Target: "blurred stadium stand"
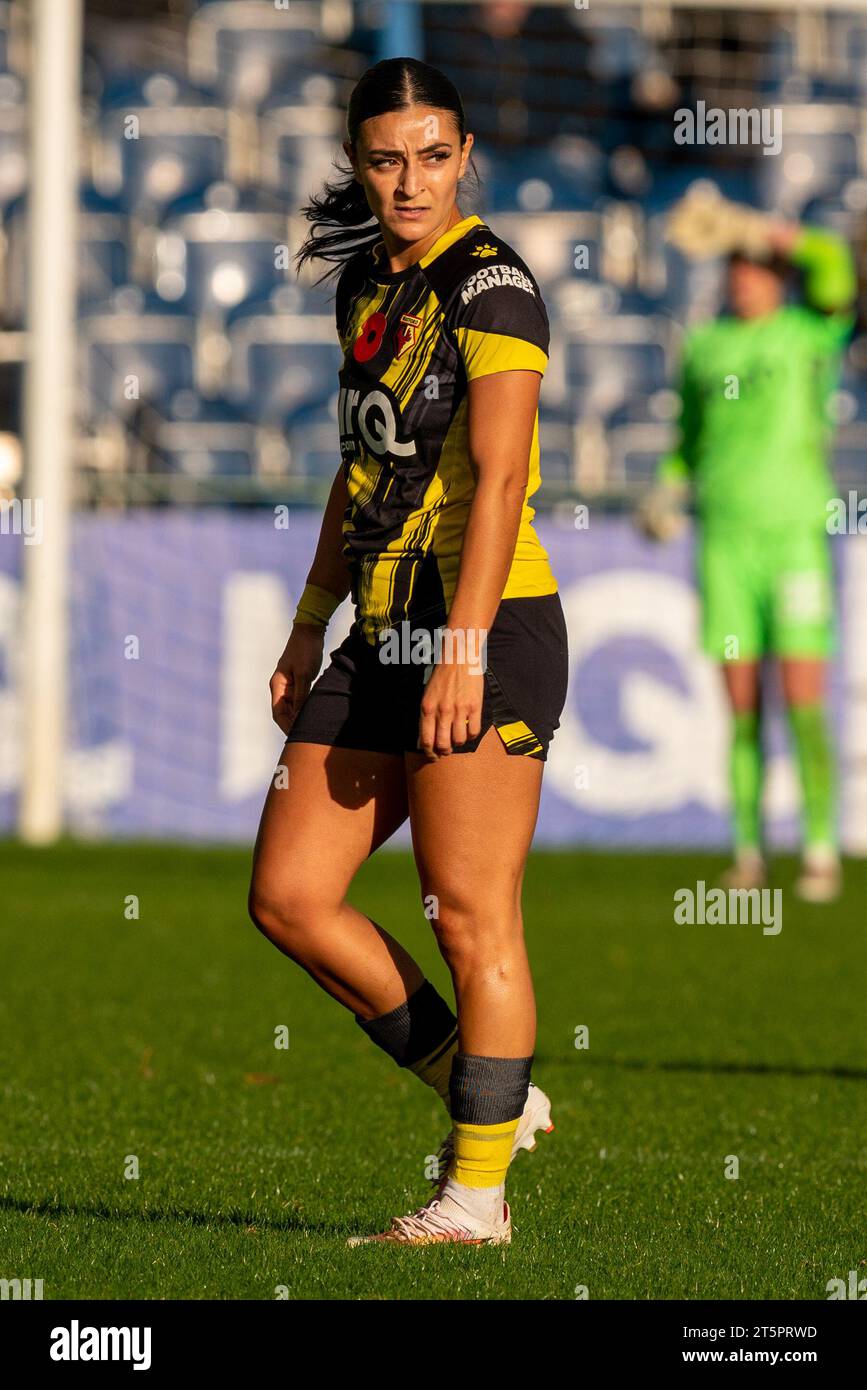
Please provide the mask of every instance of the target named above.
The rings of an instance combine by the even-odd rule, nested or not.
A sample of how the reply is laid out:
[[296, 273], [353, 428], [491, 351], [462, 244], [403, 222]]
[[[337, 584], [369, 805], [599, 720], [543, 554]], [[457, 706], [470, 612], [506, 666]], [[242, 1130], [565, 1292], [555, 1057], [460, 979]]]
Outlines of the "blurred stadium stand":
[[[298, 209], [329, 174], [340, 149], [346, 99], [360, 73], [379, 57], [383, 6], [370, 0], [298, 0], [284, 9], [267, 0], [132, 0], [121, 7], [106, 0], [87, 5], [79, 266], [80, 359], [78, 503], [322, 500], [338, 460], [335, 408], [338, 360], [331, 289], [296, 280], [291, 261], [306, 228]], [[718, 275], [712, 265], [688, 265], [662, 239], [665, 211], [696, 179], [712, 180], [727, 196], [835, 227], [851, 239], [863, 263], [867, 209], [866, 125], [867, 15], [834, 9], [759, 11], [594, 2], [591, 6], [427, 4], [420, 11], [425, 58], [449, 72], [464, 96], [482, 186], [461, 205], [484, 216], [525, 257], [542, 285], [552, 326], [552, 357], [542, 396], [543, 507], [587, 495], [618, 506], [645, 482], [672, 433], [677, 404], [671, 390], [683, 328], [719, 307]], [[6, 0], [0, 4], [0, 272], [3, 284], [0, 359], [5, 371], [21, 358], [26, 249], [25, 4]], [[672, 113], [700, 98], [710, 106], [778, 105], [784, 111], [784, 153], [771, 159], [744, 147], [673, 146]], [[841, 478], [867, 481], [867, 338], [858, 332], [836, 407]], [[0, 431], [18, 431], [18, 405], [14, 385], [0, 394]]]

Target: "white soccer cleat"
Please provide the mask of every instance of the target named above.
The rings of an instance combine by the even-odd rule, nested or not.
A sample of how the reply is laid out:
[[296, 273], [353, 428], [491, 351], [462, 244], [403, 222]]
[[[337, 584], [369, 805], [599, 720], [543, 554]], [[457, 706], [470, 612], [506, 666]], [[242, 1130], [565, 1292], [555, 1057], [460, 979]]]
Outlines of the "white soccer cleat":
[[820, 904], [831, 903], [839, 898], [842, 888], [842, 872], [839, 857], [833, 849], [812, 848], [805, 851], [800, 875], [794, 885], [795, 894], [805, 902]]
[[719, 882], [723, 889], [747, 890], [764, 888], [768, 881], [767, 865], [760, 851], [753, 849], [739, 851], [732, 866], [721, 875]]
[[[530, 1082], [527, 1099], [514, 1136], [510, 1163], [520, 1149], [533, 1152], [537, 1145], [536, 1132], [550, 1133], [555, 1129], [551, 1119], [551, 1102], [542, 1089]], [[438, 1176], [430, 1179], [434, 1188], [439, 1190], [444, 1184], [448, 1176], [454, 1156], [453, 1130], [441, 1143], [438, 1153]]]
[[352, 1248], [369, 1243], [399, 1243], [413, 1245], [427, 1245], [435, 1243], [459, 1243], [473, 1245], [498, 1245], [511, 1243], [511, 1219], [509, 1205], [504, 1201], [497, 1218], [491, 1222], [475, 1219], [468, 1225], [443, 1212], [439, 1198], [434, 1197], [416, 1212], [406, 1216], [394, 1218], [391, 1227], [388, 1231], [371, 1235], [350, 1237], [346, 1243]]

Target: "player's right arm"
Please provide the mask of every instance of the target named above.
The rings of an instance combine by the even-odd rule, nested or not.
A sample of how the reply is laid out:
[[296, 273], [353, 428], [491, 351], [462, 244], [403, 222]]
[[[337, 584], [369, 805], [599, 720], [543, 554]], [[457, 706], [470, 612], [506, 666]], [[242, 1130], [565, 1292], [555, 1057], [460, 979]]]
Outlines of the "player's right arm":
[[847, 333], [854, 317], [853, 308], [857, 293], [857, 272], [851, 250], [843, 237], [828, 228], [796, 223], [777, 223], [772, 226], [768, 235], [769, 243], [802, 272], [804, 300], [809, 307], [838, 321], [842, 333]]
[[349, 593], [351, 583], [347, 561], [343, 553], [343, 522], [349, 500], [342, 464], [333, 481], [324, 515], [314, 560], [308, 575], [306, 585], [296, 610], [292, 631], [270, 681], [272, 717], [284, 733], [288, 734], [322, 664], [325, 630], [332, 614]]
[[673, 449], [661, 459], [657, 467], [654, 483], [642, 500], [637, 510], [636, 520], [641, 530], [651, 539], [663, 541], [672, 539], [682, 531], [685, 525], [684, 507], [690, 490], [696, 461], [696, 445], [700, 415], [700, 400], [691, 367], [693, 349], [691, 341], [687, 340], [683, 356], [679, 391], [680, 409], [677, 440]]

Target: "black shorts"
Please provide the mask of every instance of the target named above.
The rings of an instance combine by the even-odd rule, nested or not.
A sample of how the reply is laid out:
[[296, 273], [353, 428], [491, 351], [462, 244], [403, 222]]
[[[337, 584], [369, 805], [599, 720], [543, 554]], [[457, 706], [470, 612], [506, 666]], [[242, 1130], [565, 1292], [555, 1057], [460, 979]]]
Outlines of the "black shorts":
[[[508, 753], [544, 760], [565, 704], [568, 676], [567, 631], [559, 594], [502, 600], [487, 639], [481, 732], [452, 750], [456, 754], [473, 752], [493, 723]], [[420, 710], [426, 667], [419, 663], [387, 664], [380, 660], [380, 647], [369, 644], [354, 624], [345, 640], [329, 654], [330, 662], [317, 678], [288, 735], [289, 740], [403, 755], [418, 748]], [[435, 621], [412, 616], [412, 631], [443, 626], [445, 618]]]

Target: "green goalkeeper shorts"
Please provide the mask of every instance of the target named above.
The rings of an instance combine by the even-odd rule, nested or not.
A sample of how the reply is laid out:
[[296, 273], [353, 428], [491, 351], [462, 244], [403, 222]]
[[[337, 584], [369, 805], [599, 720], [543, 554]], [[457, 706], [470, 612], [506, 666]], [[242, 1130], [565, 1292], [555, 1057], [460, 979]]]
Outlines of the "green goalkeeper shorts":
[[699, 537], [697, 566], [702, 605], [702, 644], [706, 654], [719, 661], [757, 661], [767, 654], [783, 657], [827, 658], [834, 650], [833, 586], [829, 539], [823, 528], [703, 528]]

